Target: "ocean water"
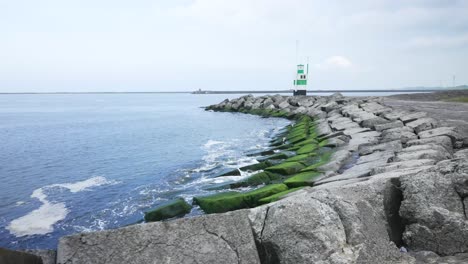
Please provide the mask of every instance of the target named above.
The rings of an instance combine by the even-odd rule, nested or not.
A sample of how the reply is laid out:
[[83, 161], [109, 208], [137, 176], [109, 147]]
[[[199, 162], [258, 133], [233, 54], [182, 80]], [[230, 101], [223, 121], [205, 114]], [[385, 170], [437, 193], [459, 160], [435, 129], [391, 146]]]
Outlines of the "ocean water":
[[[269, 118], [233, 113], [217, 113], [205, 111], [200, 107], [219, 102], [226, 98], [234, 98], [240, 95], [140, 94], [37, 94], [33, 95], [0, 95], [0, 247], [14, 248], [55, 248], [59, 237], [78, 232], [110, 229], [138, 222], [143, 218], [143, 212], [179, 195], [191, 203], [192, 196], [213, 193], [206, 188], [248, 176], [245, 172], [241, 176], [213, 178], [226, 170], [257, 162], [245, 154], [266, 148], [271, 137], [290, 122], [283, 119]], [[202, 214], [199, 209], [195, 208], [190, 215]]]

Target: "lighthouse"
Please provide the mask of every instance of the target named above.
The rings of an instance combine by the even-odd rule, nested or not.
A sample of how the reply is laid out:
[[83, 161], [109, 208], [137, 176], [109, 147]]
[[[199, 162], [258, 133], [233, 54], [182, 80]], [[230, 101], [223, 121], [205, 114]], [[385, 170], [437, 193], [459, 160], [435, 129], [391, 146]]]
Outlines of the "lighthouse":
[[294, 81], [294, 86], [293, 95], [295, 96], [304, 95], [305, 97], [306, 93], [308, 69], [308, 63], [307, 66], [307, 72], [304, 72], [304, 66], [303, 64], [299, 64], [298, 66], [297, 64], [297, 71], [296, 78]]

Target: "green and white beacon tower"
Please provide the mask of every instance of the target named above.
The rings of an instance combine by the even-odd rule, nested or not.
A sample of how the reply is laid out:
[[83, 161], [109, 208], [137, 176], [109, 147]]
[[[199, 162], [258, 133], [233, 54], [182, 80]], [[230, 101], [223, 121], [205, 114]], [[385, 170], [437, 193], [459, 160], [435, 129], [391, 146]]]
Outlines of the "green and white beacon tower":
[[297, 73], [296, 78], [294, 81], [294, 86], [293, 95], [296, 96], [304, 95], [305, 96], [307, 92], [306, 91], [307, 86], [308, 70], [309, 66], [307, 63], [307, 69], [305, 73], [304, 70], [304, 66], [303, 64], [299, 64], [298, 66], [297, 64]]

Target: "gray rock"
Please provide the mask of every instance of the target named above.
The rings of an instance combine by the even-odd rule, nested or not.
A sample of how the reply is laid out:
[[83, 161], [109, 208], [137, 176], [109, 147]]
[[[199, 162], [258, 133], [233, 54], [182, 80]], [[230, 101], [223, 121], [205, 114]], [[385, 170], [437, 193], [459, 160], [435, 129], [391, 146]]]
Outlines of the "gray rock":
[[360, 146], [366, 144], [373, 144], [378, 143], [380, 134], [380, 132], [372, 131], [368, 131], [370, 132], [365, 132], [352, 135], [350, 140], [348, 144], [348, 149], [353, 151], [357, 151], [359, 147]]
[[[451, 154], [444, 149], [444, 148], [439, 146], [440, 148], [441, 149], [433, 148], [426, 148], [428, 149], [422, 148], [417, 150], [411, 151], [405, 151], [398, 153], [397, 154], [393, 160], [395, 162], [411, 160], [427, 159], [431, 159], [437, 161], [439, 161], [451, 158]], [[426, 147], [428, 145], [421, 145], [419, 146], [412, 146], [414, 147], [418, 147], [422, 146]]]
[[387, 107], [375, 102], [368, 102], [370, 103], [365, 103], [360, 105], [365, 111], [370, 112], [374, 114], [378, 115], [390, 112], [393, 110], [391, 108]]
[[335, 152], [331, 155], [330, 162], [317, 168], [317, 170], [325, 172], [331, 171], [332, 172], [336, 172], [344, 166], [348, 159], [352, 156], [352, 152], [346, 149], [342, 149]]
[[406, 143], [406, 146], [423, 145], [430, 144], [434, 144], [442, 146], [448, 151], [451, 153], [453, 152], [453, 147], [451, 139], [447, 136], [436, 136], [434, 137], [419, 139], [411, 140]]
[[332, 133], [332, 131], [330, 127], [326, 121], [321, 121], [317, 123], [316, 132], [317, 130], [317, 136], [320, 137], [327, 135]]
[[421, 118], [426, 117], [427, 113], [425, 112], [415, 112], [413, 113], [412, 113], [400, 116], [399, 119], [404, 122], [402, 123], [407, 123], [418, 119]]
[[338, 106], [338, 104], [334, 101], [332, 101], [328, 103], [322, 106], [321, 105], [321, 110], [327, 112], [329, 112], [337, 108]]
[[351, 128], [343, 130], [343, 133], [346, 135], [351, 136], [351, 135], [363, 132], [371, 131], [370, 130], [369, 128], [355, 127], [353, 128]]
[[388, 162], [386, 161], [393, 157], [395, 156], [395, 155], [394, 151], [390, 151], [387, 150], [383, 151], [378, 151], [371, 153], [373, 154], [365, 155], [361, 156], [357, 159], [356, 164], [357, 165], [369, 162], [379, 161], [383, 161]]
[[404, 123], [399, 120], [396, 120], [391, 122], [380, 124], [376, 124], [374, 127], [375, 130], [377, 131], [381, 131], [394, 128], [403, 127], [404, 125], [402, 124]]
[[402, 150], [402, 145], [400, 140], [394, 140], [396, 141], [391, 141], [378, 144], [370, 145], [372, 144], [361, 145], [358, 150], [360, 155], [367, 155], [372, 153], [375, 151], [390, 151], [397, 152], [401, 150]]
[[299, 106], [310, 107], [314, 105], [314, 99], [312, 98], [301, 98], [303, 99], [299, 100], [298, 104]]
[[320, 179], [315, 182], [314, 181], [314, 185], [318, 185], [326, 183], [335, 181], [348, 180], [356, 178], [365, 177], [370, 176], [370, 173], [372, 169], [378, 166], [383, 166], [381, 165], [386, 164], [386, 160], [377, 160], [375, 161], [366, 162], [359, 164], [358, 164], [346, 170], [341, 174], [323, 179]]
[[286, 101], [284, 101], [280, 103], [279, 102], [278, 107], [280, 109], [284, 109], [290, 107], [290, 104]]
[[344, 135], [343, 131], [336, 131], [338, 132], [334, 132], [321, 137], [320, 140], [328, 139], [336, 137], [342, 136]]
[[323, 143], [323, 147], [327, 147], [336, 148], [346, 145], [348, 141], [340, 139], [343, 137], [334, 137], [329, 139], [328, 139], [324, 145]]
[[42, 264], [42, 260], [41, 257], [37, 256], [37, 255], [20, 251], [16, 251], [3, 248], [0, 248], [0, 263], [3, 264]]
[[57, 252], [54, 250], [40, 250], [28, 249], [23, 251], [40, 257], [42, 259], [42, 263], [45, 264], [55, 264], [56, 262], [56, 258]]
[[459, 159], [464, 159], [468, 160], [468, 149], [462, 149], [464, 150], [460, 150], [454, 153], [453, 157]]
[[382, 114], [383, 117], [387, 119], [392, 121], [399, 120], [400, 118], [409, 114], [408, 112], [400, 110], [393, 110], [393, 111], [386, 113]]
[[357, 123], [352, 121], [352, 120], [348, 118], [348, 120], [341, 120], [332, 122], [330, 125], [332, 128], [339, 131], [347, 129], [356, 128], [360, 128], [358, 124]]
[[414, 121], [406, 123], [406, 127], [407, 126], [413, 129], [417, 133], [427, 130], [429, 130], [437, 127], [438, 125], [438, 121], [432, 118], [421, 118]]
[[253, 226], [253, 230], [261, 253], [262, 263], [390, 263], [407, 263], [414, 259], [407, 255], [400, 253], [398, 249], [389, 239], [389, 232], [387, 219], [384, 210], [385, 199], [392, 195], [390, 188], [385, 181], [369, 183], [365, 181], [338, 187], [332, 187], [310, 188], [306, 191], [289, 197], [278, 202], [251, 210], [250, 218]]
[[412, 129], [407, 127], [398, 127], [400, 128], [395, 128], [382, 131], [382, 142], [394, 141], [395, 140], [400, 140], [403, 144], [409, 141], [409, 140], [416, 139], [418, 138], [416, 134], [414, 134]]
[[318, 109], [313, 108], [309, 108], [306, 114], [309, 116], [319, 119], [325, 119], [327, 115], [326, 113]]
[[388, 120], [381, 117], [376, 117], [374, 118], [365, 120], [360, 123], [361, 125], [361, 126], [370, 128], [374, 129], [375, 125], [385, 124], [389, 122]]
[[222, 214], [205, 215], [199, 217], [179, 219], [174, 221], [162, 222], [135, 225], [117, 229], [91, 233], [84, 233], [61, 238], [58, 246], [57, 263], [199, 263], [260, 263], [246, 210]]
[[412, 160], [397, 162], [389, 163], [383, 166], [377, 167], [371, 170], [370, 174], [372, 175], [389, 172], [396, 170], [402, 169], [413, 168], [422, 166], [433, 165], [437, 162], [436, 161], [431, 159], [423, 159], [419, 160]]
[[418, 134], [421, 139], [428, 138], [430, 138], [440, 136], [447, 136], [451, 138], [453, 144], [455, 144], [457, 140], [458, 141], [463, 140], [463, 138], [459, 133], [457, 129], [453, 127], [439, 127], [434, 129], [423, 131]]
[[[462, 200], [456, 189], [459, 178], [464, 178], [468, 183], [468, 163], [464, 160], [448, 161], [439, 164], [431, 169], [424, 171], [410, 177], [406, 176], [400, 178], [403, 198], [400, 210], [401, 217], [408, 223], [403, 234], [403, 239], [410, 249], [417, 251], [424, 250], [429, 250], [443, 256], [466, 252], [468, 251], [468, 221], [466, 221], [466, 214]], [[448, 169], [451, 173], [446, 173]]]
[[[387, 172], [382, 173], [374, 174], [370, 176], [370, 179], [397, 179], [404, 176], [410, 176], [415, 175], [421, 172], [429, 169], [435, 166], [431, 165], [425, 165], [427, 166], [423, 166], [411, 168], [406, 168], [398, 169]], [[388, 163], [391, 164], [393, 163]]]

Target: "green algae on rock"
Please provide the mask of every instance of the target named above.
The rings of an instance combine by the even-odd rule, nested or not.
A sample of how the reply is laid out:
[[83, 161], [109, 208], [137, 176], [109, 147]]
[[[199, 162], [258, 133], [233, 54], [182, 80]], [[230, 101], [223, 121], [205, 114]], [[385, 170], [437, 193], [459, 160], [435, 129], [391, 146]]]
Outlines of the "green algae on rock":
[[271, 196], [266, 197], [259, 200], [259, 203], [263, 205], [264, 204], [270, 203], [276, 201], [277, 201], [283, 198], [288, 194], [299, 190], [305, 187], [303, 186], [304, 187], [299, 187], [290, 189], [273, 195]]
[[250, 208], [255, 207], [259, 205], [259, 200], [272, 195], [278, 193], [288, 190], [288, 187], [284, 184], [271, 184], [255, 190], [250, 191], [243, 193], [233, 191], [220, 193], [212, 195], [199, 197], [194, 197], [194, 203], [200, 206], [201, 209], [206, 213], [219, 213], [245, 208]]
[[159, 221], [175, 217], [183, 216], [191, 211], [191, 206], [182, 198], [177, 198], [161, 205], [145, 213], [144, 219], [147, 222]]
[[285, 184], [290, 188], [294, 188], [304, 186], [312, 186], [315, 180], [321, 175], [323, 175], [319, 172], [313, 171], [305, 171], [307, 172], [302, 172], [292, 176], [284, 181], [284, 185]]

